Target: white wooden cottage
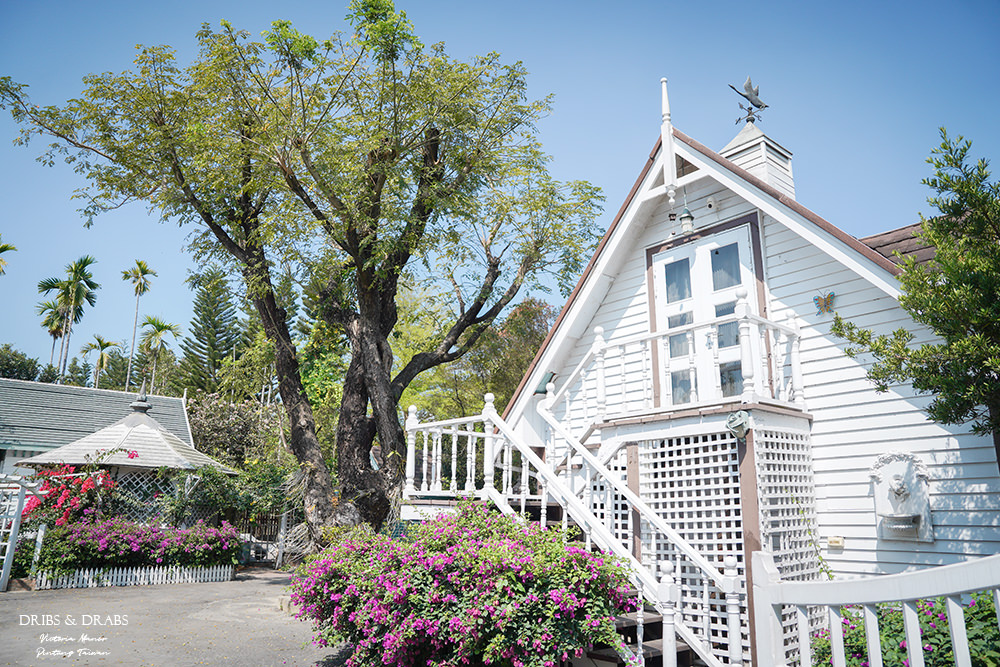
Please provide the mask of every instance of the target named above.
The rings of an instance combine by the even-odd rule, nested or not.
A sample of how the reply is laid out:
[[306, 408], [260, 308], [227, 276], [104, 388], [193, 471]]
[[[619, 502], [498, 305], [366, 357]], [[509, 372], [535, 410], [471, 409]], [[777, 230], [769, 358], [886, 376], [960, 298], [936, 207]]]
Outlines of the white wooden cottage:
[[[633, 559], [638, 585], [649, 590], [657, 581], [643, 572], [651, 563], [669, 561], [683, 597], [676, 635], [712, 665], [751, 660], [746, 603], [738, 619], [725, 611], [751, 584], [747, 564], [753, 551], [769, 551], [784, 579], [817, 580], [826, 569], [839, 578], [892, 573], [1000, 553], [1000, 479], [992, 442], [963, 427], [931, 423], [923, 411], [930, 399], [904, 384], [879, 395], [866, 377], [866, 360], [847, 357], [846, 343], [829, 332], [834, 313], [881, 334], [906, 326], [923, 342], [932, 338], [899, 307], [898, 268], [892, 250], [928, 255], [908, 228], [864, 239], [851, 236], [795, 201], [791, 152], [749, 122], [721, 152], [712, 151], [672, 126], [664, 79], [662, 134], [502, 418], [488, 404], [482, 417], [420, 425], [411, 410], [407, 497], [422, 500], [470, 490], [515, 510], [555, 500], [583, 529], [587, 541]], [[476, 446], [486, 447], [485, 483], [454, 478], [456, 456], [472, 458]], [[794, 652], [795, 637], [789, 634], [785, 644]]]

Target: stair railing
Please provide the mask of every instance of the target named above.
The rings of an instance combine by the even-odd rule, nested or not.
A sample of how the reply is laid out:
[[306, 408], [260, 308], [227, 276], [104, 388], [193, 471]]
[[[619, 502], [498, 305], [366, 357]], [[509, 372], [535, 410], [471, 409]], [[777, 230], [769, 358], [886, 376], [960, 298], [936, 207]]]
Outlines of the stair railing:
[[[619, 535], [619, 541], [628, 552], [628, 546], [641, 542], [664, 545], [670, 554], [666, 559], [687, 584], [681, 586], [682, 594], [676, 612], [680, 618], [701, 621], [696, 640], [688, 636], [678, 627], [678, 633], [692, 646], [692, 640], [709, 645], [713, 644], [712, 627], [718, 628], [720, 619], [724, 619], [729, 647], [719, 653], [727, 657], [731, 665], [742, 664], [743, 655], [741, 593], [742, 581], [738, 574], [736, 557], [731, 554], [724, 556], [724, 572], [718, 569], [631, 489], [618, 474], [611, 470], [579, 441], [548, 409], [555, 391], [551, 383], [547, 388], [547, 400], [537, 406], [538, 413], [550, 427], [568, 446], [568, 461], [579, 462], [581, 468], [575, 472], [589, 486], [599, 482], [614, 492], [613, 502], [604, 501], [604, 521], [609, 520], [608, 506], [619, 508], [612, 519], [621, 526], [624, 536]], [[634, 567], [646, 567], [633, 555]], [[663, 560], [659, 553], [653, 557]], [[648, 532], [643, 534], [643, 524]], [[584, 504], [588, 504], [585, 492]]]
[[[512, 430], [494, 410], [492, 394], [487, 394], [482, 415], [421, 424], [412, 406], [407, 421], [407, 452], [404, 493], [406, 499], [473, 497], [493, 502], [504, 513], [525, 512], [529, 505], [538, 504], [545, 509], [550, 499], [561, 507], [564, 519], [570, 518], [581, 528], [586, 543], [625, 560], [628, 564], [632, 583], [647, 601], [659, 607], [658, 583], [654, 575], [635, 555], [604, 518], [598, 517], [568, 484], [569, 476], [561, 476]], [[735, 566], [735, 557], [728, 561], [725, 573], [721, 572], [686, 542], [661, 519], [652, 514], [654, 520], [674, 548], [673, 571], [689, 574], [694, 568], [703, 573], [703, 596], [700, 601], [688, 591], [683, 591], [673, 617], [674, 632], [711, 667], [743, 664], [739, 604], [732, 608], [728, 622], [712, 625], [716, 632], [731, 633], [729, 662], [725, 663], [716, 655], [718, 639], [694, 623], [711, 613], [710, 605], [725, 611], [725, 600], [740, 596], [740, 582]], [[618, 490], [621, 482], [599, 463], [589, 468]], [[633, 506], [637, 507], [643, 502], [630, 492]], [[465, 449], [464, 471], [458, 452]], [[450, 460], [456, 461], [452, 467], [443, 464]], [[467, 483], [460, 486], [456, 481], [461, 478]], [[693, 609], [694, 604], [703, 604], [702, 609]], [[593, 456], [586, 452], [592, 465]]]

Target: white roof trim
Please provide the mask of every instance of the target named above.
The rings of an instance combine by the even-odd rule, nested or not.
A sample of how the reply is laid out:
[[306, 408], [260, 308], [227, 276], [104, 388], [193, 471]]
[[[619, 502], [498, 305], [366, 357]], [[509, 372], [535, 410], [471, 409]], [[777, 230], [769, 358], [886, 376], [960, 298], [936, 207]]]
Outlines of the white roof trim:
[[901, 293], [895, 276], [864, 257], [858, 255], [856, 251], [823, 230], [800, 214], [777, 201], [773, 197], [729, 171], [682, 142], [676, 142], [675, 150], [698, 169], [778, 221], [810, 243], [822, 250], [894, 299], [898, 299]]

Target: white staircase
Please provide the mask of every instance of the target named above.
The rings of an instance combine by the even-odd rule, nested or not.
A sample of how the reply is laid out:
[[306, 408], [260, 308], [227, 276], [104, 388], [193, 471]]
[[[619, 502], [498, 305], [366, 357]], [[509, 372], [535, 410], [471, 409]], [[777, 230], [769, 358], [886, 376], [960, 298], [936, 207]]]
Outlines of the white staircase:
[[[546, 443], [525, 443], [494, 410], [492, 395], [487, 394], [482, 414], [471, 417], [420, 424], [412, 406], [407, 421], [408, 444], [404, 501], [416, 506], [460, 498], [489, 500], [504, 513], [522, 513], [536, 507], [543, 525], [549, 523], [548, 506], [558, 504], [563, 524], [571, 520], [582, 530], [587, 546], [617, 555], [629, 564], [631, 582], [645, 602], [655, 606], [663, 617], [663, 665], [676, 665], [676, 652], [668, 649], [679, 641], [691, 648], [705, 664], [715, 667], [744, 664], [747, 653], [745, 583], [737, 568], [737, 554], [727, 554], [721, 563], [712, 563], [694, 548], [636, 494], [617, 473], [610, 469], [573, 435], [543, 405], [538, 409], [555, 436]], [[557, 456], [552, 442], [557, 438], [565, 444]], [[642, 631], [638, 632], [637, 653], [642, 653]], [[659, 582], [652, 572], [657, 564], [663, 577]]]

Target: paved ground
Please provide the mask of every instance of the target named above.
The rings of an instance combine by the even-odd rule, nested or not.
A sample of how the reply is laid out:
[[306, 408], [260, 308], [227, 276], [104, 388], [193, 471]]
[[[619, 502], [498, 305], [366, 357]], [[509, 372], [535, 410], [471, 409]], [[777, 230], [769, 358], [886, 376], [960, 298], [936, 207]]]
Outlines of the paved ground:
[[311, 627], [280, 610], [278, 601], [290, 579], [290, 574], [255, 568], [241, 573], [231, 582], [0, 593], [0, 665], [111, 665], [176, 667], [219, 664], [260, 667], [279, 665], [340, 667], [348, 656], [344, 651], [313, 646]]

